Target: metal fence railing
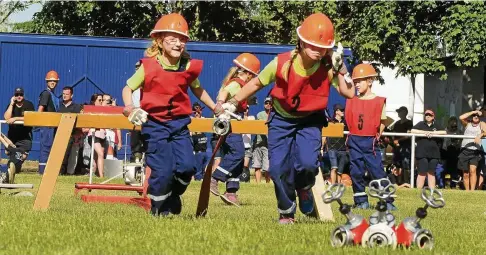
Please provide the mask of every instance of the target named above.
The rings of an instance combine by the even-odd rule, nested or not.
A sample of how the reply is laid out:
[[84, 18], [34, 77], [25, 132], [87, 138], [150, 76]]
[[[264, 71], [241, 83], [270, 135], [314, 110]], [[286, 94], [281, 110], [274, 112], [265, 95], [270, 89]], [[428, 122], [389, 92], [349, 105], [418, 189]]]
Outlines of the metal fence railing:
[[[415, 150], [415, 146], [411, 146], [410, 170], [410, 183], [411, 187], [414, 188], [415, 186]], [[401, 133], [385, 132], [381, 135], [384, 136], [411, 137], [411, 144], [415, 144], [416, 142], [416, 138], [419, 137], [427, 137], [427, 135], [423, 134]], [[431, 135], [431, 137], [436, 138], [455, 138], [462, 139], [466, 138], [468, 139], [472, 139], [476, 138], [474, 136], [456, 135]], [[2, 132], [2, 124], [4, 124], [7, 122], [4, 120], [0, 120], [0, 132]], [[23, 124], [23, 121], [17, 121], [13, 124]], [[128, 133], [125, 138], [127, 143], [128, 141]], [[350, 132], [346, 131], [344, 133], [345, 135], [349, 133]], [[0, 142], [0, 150], [2, 149], [2, 145]]]
[[[416, 146], [411, 146], [410, 171], [411, 171], [410, 175], [410, 182], [411, 188], [415, 188], [415, 154]], [[402, 133], [385, 132], [381, 135], [384, 136], [411, 137], [411, 144], [414, 145], [416, 144], [416, 138], [419, 137], [426, 137], [428, 136], [424, 134]], [[475, 137], [476, 136], [454, 135], [432, 135], [429, 137], [434, 138], [454, 138], [463, 139], [465, 138], [470, 139], [474, 139]], [[350, 132], [346, 131], [343, 133], [347, 134]]]

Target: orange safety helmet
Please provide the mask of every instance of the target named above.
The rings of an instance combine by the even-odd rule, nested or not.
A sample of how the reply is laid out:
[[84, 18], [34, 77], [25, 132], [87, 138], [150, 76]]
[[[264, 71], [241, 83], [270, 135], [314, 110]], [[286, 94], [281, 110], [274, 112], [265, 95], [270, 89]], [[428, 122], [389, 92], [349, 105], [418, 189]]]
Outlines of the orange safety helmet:
[[260, 62], [258, 58], [254, 55], [249, 53], [241, 53], [237, 58], [233, 60], [233, 63], [239, 67], [244, 69], [256, 75], [258, 75], [258, 74], [260, 70]]
[[46, 75], [45, 80], [48, 81], [59, 81], [59, 76], [57, 72], [53, 70], [49, 71]]
[[363, 63], [358, 65], [353, 69], [352, 75], [352, 79], [354, 80], [362, 78], [374, 77], [378, 76], [377, 72], [376, 71], [371, 64], [367, 64]]
[[188, 24], [183, 16], [177, 13], [170, 13], [172, 14], [164, 15], [159, 19], [154, 28], [149, 35], [153, 38], [157, 33], [164, 32], [171, 32], [179, 34], [185, 36], [189, 39], [189, 29]]
[[324, 14], [320, 13], [316, 13], [307, 17], [297, 29], [297, 32], [299, 39], [311, 45], [322, 48], [334, 48], [334, 27], [331, 20]]

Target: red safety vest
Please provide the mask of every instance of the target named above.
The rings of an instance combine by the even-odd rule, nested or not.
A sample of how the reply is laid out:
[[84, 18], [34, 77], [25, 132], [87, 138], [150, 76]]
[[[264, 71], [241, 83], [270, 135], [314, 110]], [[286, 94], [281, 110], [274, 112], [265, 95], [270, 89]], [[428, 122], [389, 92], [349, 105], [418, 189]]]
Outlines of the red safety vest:
[[143, 88], [141, 90], [140, 100], [141, 108], [147, 112], [150, 116], [159, 121], [165, 121], [173, 119], [180, 116], [191, 115], [192, 109], [190, 99], [187, 90], [191, 83], [196, 80], [202, 70], [203, 60], [191, 59], [189, 68], [185, 70], [187, 61], [181, 60], [179, 70], [174, 71], [164, 70], [155, 58], [145, 58], [140, 61], [143, 65], [145, 75]]
[[[237, 108], [237, 112], [244, 113], [248, 106], [247, 101], [248, 100], [242, 100], [244, 101], [240, 101], [238, 106]], [[227, 86], [232, 82], [234, 81], [237, 82], [240, 86], [241, 89], [246, 83], [245, 81], [240, 78], [235, 78], [231, 79], [224, 85]]]
[[315, 73], [308, 77], [299, 76], [290, 66], [288, 76], [288, 81], [287, 83], [282, 75], [282, 69], [285, 63], [290, 60], [290, 52], [286, 52], [278, 55], [277, 60], [276, 80], [275, 85], [271, 91], [271, 96], [278, 101], [285, 111], [298, 115], [307, 115], [315, 111], [324, 110], [327, 106], [330, 89], [330, 80], [328, 76], [328, 72], [330, 69], [330, 57], [325, 58], [325, 64], [321, 64], [319, 68]]
[[350, 134], [358, 136], [375, 136], [379, 133], [379, 129], [381, 121], [381, 116], [384, 104], [385, 104], [386, 98], [376, 96], [375, 98], [367, 100], [360, 99], [356, 97], [346, 100], [345, 116], [346, 122], [348, 126]]

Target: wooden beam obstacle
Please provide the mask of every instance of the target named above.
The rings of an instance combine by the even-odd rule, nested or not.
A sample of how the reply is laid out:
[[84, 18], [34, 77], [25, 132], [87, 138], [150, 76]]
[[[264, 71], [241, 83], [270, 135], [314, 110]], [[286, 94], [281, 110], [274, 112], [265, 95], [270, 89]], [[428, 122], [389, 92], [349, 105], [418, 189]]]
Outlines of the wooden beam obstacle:
[[[1, 184], [0, 185], [0, 194], [2, 193], [2, 189], [14, 190], [19, 189], [33, 189], [35, 185], [31, 184], [9, 184], [3, 183]], [[30, 197], [34, 195], [30, 192], [24, 191], [17, 191], [15, 192], [8, 193], [8, 195], [15, 196], [28, 196]]]
[[[76, 114], [37, 112], [24, 112], [24, 126], [47, 127], [56, 127], [57, 129], [45, 170], [34, 204], [33, 209], [44, 211], [48, 209], [50, 204], [51, 198], [54, 191], [55, 185], [67, 147], [69, 139], [74, 128], [104, 128], [111, 129], [140, 130], [140, 127], [130, 123], [126, 117], [122, 115], [123, 107], [97, 106], [93, 106], [85, 105], [82, 113]], [[268, 130], [264, 120], [245, 120], [241, 121], [233, 120], [231, 122], [233, 133], [242, 134], [267, 134]], [[190, 132], [199, 132], [212, 133], [214, 118], [194, 118], [189, 126]], [[344, 128], [342, 124], [336, 124], [330, 123], [327, 127], [323, 128], [323, 136], [330, 137], [343, 137]], [[78, 185], [79, 189], [85, 188], [91, 190], [88, 186]], [[146, 195], [146, 186], [144, 193]]]

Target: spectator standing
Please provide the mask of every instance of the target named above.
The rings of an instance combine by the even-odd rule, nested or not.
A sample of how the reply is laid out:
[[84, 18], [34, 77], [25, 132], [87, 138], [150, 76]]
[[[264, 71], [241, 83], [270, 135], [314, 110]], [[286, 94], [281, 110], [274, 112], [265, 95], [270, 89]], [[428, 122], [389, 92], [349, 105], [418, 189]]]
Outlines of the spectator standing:
[[[459, 172], [457, 167], [458, 161], [458, 157], [460, 153], [462, 139], [456, 138], [444, 138], [441, 152], [442, 160], [444, 165], [445, 175], [449, 175], [451, 180], [450, 184], [450, 188], [455, 188], [457, 183], [460, 179]], [[459, 127], [459, 119], [455, 116], [451, 116], [448, 121], [446, 132], [449, 135], [461, 135], [463, 134]]]
[[[252, 134], [242, 134], [243, 141], [245, 150], [244, 159], [243, 170], [240, 176], [240, 181], [245, 182], [249, 182], [250, 180], [250, 171], [249, 169], [250, 161], [252, 158]], [[255, 120], [255, 116], [249, 116], [249, 107], [248, 105], [242, 117], [246, 120]]]
[[[268, 149], [268, 139], [266, 135], [256, 135], [253, 141], [253, 167], [255, 171], [255, 175], [256, 183], [260, 183], [263, 174], [266, 182], [269, 183], [271, 178], [268, 172], [269, 168]], [[272, 108], [272, 102], [270, 97], [267, 97], [264, 102], [264, 111], [259, 112], [257, 115], [257, 120], [263, 120], [268, 121], [268, 116]]]
[[[114, 155], [116, 155], [116, 151], [117, 151], [121, 150], [122, 146], [121, 139], [121, 133], [120, 129], [105, 129], [106, 135], [106, 146], [105, 144], [106, 152], [106, 159], [114, 159]], [[112, 99], [111, 95], [105, 93], [102, 97], [102, 106], [116, 106], [116, 100]]]
[[[69, 140], [67, 150], [64, 157], [63, 163], [61, 169], [61, 174], [65, 174], [74, 175], [76, 166], [78, 159], [79, 151], [82, 146], [84, 135], [81, 129], [74, 129]], [[59, 111], [61, 113], [80, 113], [82, 109], [82, 106], [73, 102], [73, 88], [69, 86], [65, 86], [62, 91], [62, 98], [63, 102], [60, 104]]]
[[[91, 153], [91, 145], [88, 141], [89, 136], [91, 136], [91, 132], [89, 128], [82, 128], [83, 132], [85, 135], [83, 149], [83, 164], [88, 167], [89, 167], [90, 163]], [[102, 100], [102, 95], [98, 94], [93, 94], [91, 97], [90, 102], [84, 105], [94, 105], [101, 106]]]
[[[208, 139], [205, 133], [193, 132], [191, 134], [196, 162], [196, 173], [194, 177], [195, 180], [198, 181], [202, 180], [203, 178], [206, 166], [209, 162], [210, 156], [207, 151], [207, 145]], [[194, 118], [202, 118], [201, 111], [194, 111]], [[193, 104], [193, 109], [195, 108]]]
[[[326, 142], [328, 154], [329, 159], [331, 167], [330, 173], [331, 179], [331, 184], [341, 183], [341, 176], [346, 168], [349, 168], [350, 161], [349, 160], [349, 153], [346, 147], [346, 138], [345, 137], [341, 138], [326, 138]], [[337, 103], [334, 107], [334, 116], [331, 122], [334, 123], [340, 123], [344, 124], [344, 131], [349, 131], [344, 117], [344, 112], [345, 110], [343, 106]]]
[[[94, 151], [95, 151], [93, 163], [93, 170], [95, 173], [97, 169], [100, 177], [103, 177], [104, 163], [104, 154], [105, 148], [104, 148], [106, 141], [106, 134], [105, 129], [84, 129], [83, 131], [88, 133], [85, 140], [85, 144], [83, 153], [85, 160], [87, 157], [88, 161], [84, 160], [86, 165], [90, 165], [91, 150], [91, 146], [94, 146]], [[98, 106], [102, 106], [102, 95], [98, 94], [93, 94], [91, 98], [90, 104]], [[93, 141], [93, 133], [94, 135], [94, 144]]]
[[486, 123], [480, 121], [481, 111], [473, 111], [462, 114], [459, 118], [465, 128], [464, 133], [465, 136], [472, 136], [477, 137], [473, 139], [467, 138], [463, 138], [461, 145], [461, 150], [458, 159], [458, 168], [463, 172], [463, 176], [464, 184], [466, 190], [475, 190], [477, 183], [477, 169], [480, 161], [482, 157], [481, 154], [481, 140], [486, 130]]
[[[59, 81], [59, 74], [55, 71], [49, 71], [46, 75], [45, 79], [47, 84], [47, 88], [40, 94], [39, 99], [38, 112], [57, 112], [59, 107], [59, 99], [55, 96], [54, 91]], [[53, 141], [54, 137], [55, 129], [48, 127], [40, 127], [40, 149], [39, 164], [39, 168], [38, 172], [42, 175], [44, 172], [47, 161], [49, 156]]]
[[441, 135], [446, 134], [445, 130], [441, 131], [439, 125], [435, 123], [435, 113], [430, 109], [425, 110], [425, 120], [418, 123], [412, 128], [411, 133], [420, 134], [424, 134], [428, 137], [421, 137], [417, 138], [416, 154], [415, 154], [418, 172], [417, 183], [417, 188], [421, 190], [424, 186], [427, 178], [429, 188], [435, 188], [436, 185], [435, 172], [440, 156], [440, 149], [439, 147], [440, 139], [430, 137], [433, 135]]
[[[11, 99], [4, 114], [4, 118], [9, 126], [7, 136], [15, 145], [17, 150], [13, 153], [6, 150], [6, 152], [9, 156], [8, 169], [9, 167], [9, 175], [14, 176], [16, 172], [20, 171], [23, 163], [31, 150], [32, 146], [32, 127], [16, 124], [14, 122], [24, 120], [24, 111], [35, 111], [34, 104], [30, 101], [25, 99], [24, 90], [20, 86], [14, 90], [14, 95]], [[13, 177], [11, 177], [13, 183]]]
[[[396, 178], [400, 178], [400, 182], [406, 183], [408, 178], [410, 175], [410, 169], [411, 147], [411, 137], [401, 136], [402, 137], [396, 136], [398, 137], [393, 137], [393, 141], [392, 145], [393, 149], [393, 164], [399, 169], [395, 172], [402, 174]], [[396, 110], [400, 119], [393, 125], [391, 132], [400, 133], [410, 133], [413, 126], [413, 122], [407, 118], [408, 113], [408, 109], [404, 106], [403, 106]]]

